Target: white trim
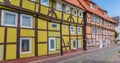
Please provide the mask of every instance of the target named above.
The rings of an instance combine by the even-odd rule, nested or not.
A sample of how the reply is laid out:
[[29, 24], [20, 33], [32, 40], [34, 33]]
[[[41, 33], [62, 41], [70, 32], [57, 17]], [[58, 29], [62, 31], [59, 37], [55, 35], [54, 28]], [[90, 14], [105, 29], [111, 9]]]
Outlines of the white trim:
[[[33, 17], [29, 15], [22, 14], [20, 15], [21, 21], [20, 19], [21, 23], [20, 21], [20, 26], [24, 28], [32, 28], [33, 24]], [[31, 26], [23, 26], [22, 23], [23, 16], [25, 16], [30, 17], [31, 21]]]
[[36, 0], [32, 0], [30, 1], [36, 2]]
[[[32, 49], [32, 45], [31, 42], [32, 44], [32, 39], [30, 38], [20, 38], [20, 54], [26, 54], [31, 53]], [[29, 51], [27, 52], [22, 52], [22, 40], [24, 40], [25, 39], [29, 40]]]
[[47, 2], [47, 4], [43, 4], [42, 0], [41, 1], [41, 5], [48, 6], [49, 6], [49, 0]]
[[[2, 9], [2, 14], [1, 21], [1, 25], [6, 26], [11, 26], [16, 27], [17, 25], [18, 18], [18, 14], [14, 12], [3, 10]], [[9, 24], [5, 24], [4, 21], [4, 13], [14, 14], [15, 16], [15, 25]]]
[[[73, 35], [74, 31], [74, 26], [70, 26], [70, 33], [72, 33]], [[71, 31], [71, 27], [73, 27], [73, 32]]]
[[[77, 33], [80, 34], [80, 32], [78, 32], [78, 28], [81, 29], [79, 28], [81, 27], [77, 27]], [[81, 31], [82, 30], [80, 30], [80, 31]]]
[[[49, 47], [49, 51], [55, 51], [56, 49], [56, 39], [57, 38], [49, 38]], [[50, 48], [51, 47], [50, 43], [51, 39], [55, 40], [54, 41], [54, 46], [55, 48], [53, 49]]]
[[[70, 8], [71, 7], [67, 6], [66, 7], [66, 13], [70, 14], [71, 10], [70, 12]], [[67, 11], [68, 9], [69, 11], [68, 13]]]
[[[78, 12], [77, 13], [77, 9], [74, 9], [74, 16], [77, 16]], [[76, 10], [76, 15], [75, 13]]]
[[[83, 17], [83, 12], [81, 11], [79, 11], [79, 17]], [[80, 14], [81, 12], [81, 16]]]
[[[75, 48], [73, 47], [73, 49], [77, 49], [77, 40], [74, 39], [72, 42], [73, 43], [75, 41], [76, 44], [75, 45], [76, 45], [76, 47]], [[74, 45], [73, 45], [74, 46]]]
[[[62, 3], [61, 3], [57, 1], [56, 4], [56, 10], [62, 11]], [[60, 10], [57, 6], [59, 5], [61, 8]]]
[[[51, 23], [51, 26], [52, 28], [57, 29], [58, 28], [58, 24], [56, 23]], [[53, 27], [52, 26], [53, 25], [57, 25], [57, 28]]]

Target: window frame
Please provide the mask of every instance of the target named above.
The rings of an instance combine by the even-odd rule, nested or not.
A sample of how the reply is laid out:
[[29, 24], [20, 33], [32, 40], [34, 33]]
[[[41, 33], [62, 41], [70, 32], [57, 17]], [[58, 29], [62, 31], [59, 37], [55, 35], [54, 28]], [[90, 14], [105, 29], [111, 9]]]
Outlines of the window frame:
[[[66, 6], [66, 12], [66, 13], [70, 14], [71, 11], [69, 6]], [[68, 9], [69, 11], [68, 13], [67, 11]]]
[[[79, 11], [79, 17], [83, 17], [83, 12], [81, 11]], [[81, 15], [80, 16], [80, 14], [81, 14]]]
[[[77, 44], [77, 40], [74, 39], [72, 42], [73, 44], [75, 40], [75, 43], [76, 47], [72, 47], [74, 48], [72, 49], [77, 49]], [[74, 46], [74, 44], [72, 45]]]
[[[57, 38], [49, 38], [49, 51], [55, 51], [56, 49], [56, 39]], [[50, 46], [51, 39], [55, 40], [54, 41], [54, 46], [55, 48], [53, 49], [51, 49], [51, 44]]]
[[[4, 10], [2, 10], [2, 14], [1, 21], [1, 25], [6, 26], [10, 26], [17, 27], [18, 23], [18, 13], [10, 11]], [[4, 17], [5, 13], [11, 14], [15, 15], [15, 24], [14, 25], [12, 24], [5, 24], [4, 21]]]
[[[32, 52], [32, 39], [30, 38], [20, 38], [20, 54], [28, 54]], [[22, 40], [25, 40], [23, 39], [28, 39], [29, 41], [29, 51], [25, 52], [22, 52]]]
[[[73, 35], [74, 31], [74, 26], [70, 26], [70, 33], [72, 33]], [[71, 31], [71, 27], [73, 27], [73, 32]]]
[[43, 4], [42, 0], [41, 1], [41, 5], [48, 6], [49, 6], [49, 0], [48, 0], [47, 5], [45, 4]]
[[[58, 24], [56, 23], [51, 23], [51, 26], [53, 29], [58, 29]], [[57, 27], [56, 28], [52, 26], [53, 25], [57, 25]]]
[[[62, 11], [62, 3], [57, 1], [56, 4], [56, 10], [61, 11]], [[58, 8], [57, 5], [60, 5], [61, 9]]]
[[[78, 12], [77, 13], [77, 9], [74, 9], [74, 16], [77, 16]], [[76, 10], [76, 15], [75, 13]]]
[[77, 33], [80, 34], [80, 32], [78, 32], [78, 28], [81, 29], [79, 28], [81, 27], [77, 27]]
[[35, 0], [31, 0], [29, 1], [36, 2], [36, 0]]
[[[32, 28], [33, 26], [33, 17], [29, 15], [24, 14], [20, 14], [20, 19], [21, 17], [20, 22], [21, 20], [20, 25], [20, 27], [27, 28]], [[22, 22], [23, 16], [26, 16], [31, 18], [31, 26], [30, 27], [28, 26], [23, 26], [22, 24], [23, 20]]]

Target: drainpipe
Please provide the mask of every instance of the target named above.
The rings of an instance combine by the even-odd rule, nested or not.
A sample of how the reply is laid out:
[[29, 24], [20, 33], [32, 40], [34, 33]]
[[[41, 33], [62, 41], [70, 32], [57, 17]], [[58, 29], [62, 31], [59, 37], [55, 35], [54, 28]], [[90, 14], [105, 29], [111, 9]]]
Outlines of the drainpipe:
[[86, 47], [87, 43], [86, 42], [87, 37], [86, 39], [86, 31], [87, 19], [87, 15], [85, 10], [83, 17], [83, 29], [82, 27], [83, 33], [82, 31], [83, 35], [83, 50], [87, 51], [85, 50], [87, 50]]
[[63, 41], [62, 36], [62, 26], [64, 19], [64, 3], [62, 6], [62, 15], [61, 19], [62, 17], [60, 24], [60, 42], [61, 50], [61, 54], [63, 57], [63, 52], [62, 41]]

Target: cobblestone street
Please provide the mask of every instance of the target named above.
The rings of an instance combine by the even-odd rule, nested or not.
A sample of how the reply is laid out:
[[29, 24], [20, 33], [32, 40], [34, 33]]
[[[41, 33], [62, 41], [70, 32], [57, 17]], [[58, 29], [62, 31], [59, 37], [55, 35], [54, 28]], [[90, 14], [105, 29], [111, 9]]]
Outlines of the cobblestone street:
[[[114, 46], [113, 46], [109, 48], [107, 48], [97, 51], [83, 55], [76, 57], [66, 60], [65, 60], [61, 62], [57, 62], [60, 63], [115, 63], [116, 59], [118, 59], [118, 51], [120, 50], [120, 46], [118, 45]], [[120, 63], [120, 62], [119, 61], [119, 63]]]
[[34, 61], [29, 63], [120, 63], [118, 55], [118, 51], [120, 50], [120, 44], [117, 45], [115, 45], [108, 48], [97, 49], [91, 50], [80, 52], [69, 54], [61, 56], [59, 56], [51, 58], [40, 60]]

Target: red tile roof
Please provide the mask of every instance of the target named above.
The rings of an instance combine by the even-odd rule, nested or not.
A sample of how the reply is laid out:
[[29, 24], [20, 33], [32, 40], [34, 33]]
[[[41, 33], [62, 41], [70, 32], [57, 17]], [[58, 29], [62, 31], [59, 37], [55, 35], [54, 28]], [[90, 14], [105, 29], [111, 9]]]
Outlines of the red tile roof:
[[66, 2], [71, 3], [71, 4], [81, 8], [84, 9], [85, 9], [90, 12], [94, 14], [96, 14], [107, 20], [111, 22], [116, 23], [113, 19], [106, 14], [105, 16], [104, 14], [106, 11], [102, 9], [97, 5], [95, 3], [95, 7], [97, 7], [97, 8], [102, 10], [100, 11], [101, 10], [92, 9], [90, 8], [89, 3], [93, 2], [89, 0], [65, 0]]

